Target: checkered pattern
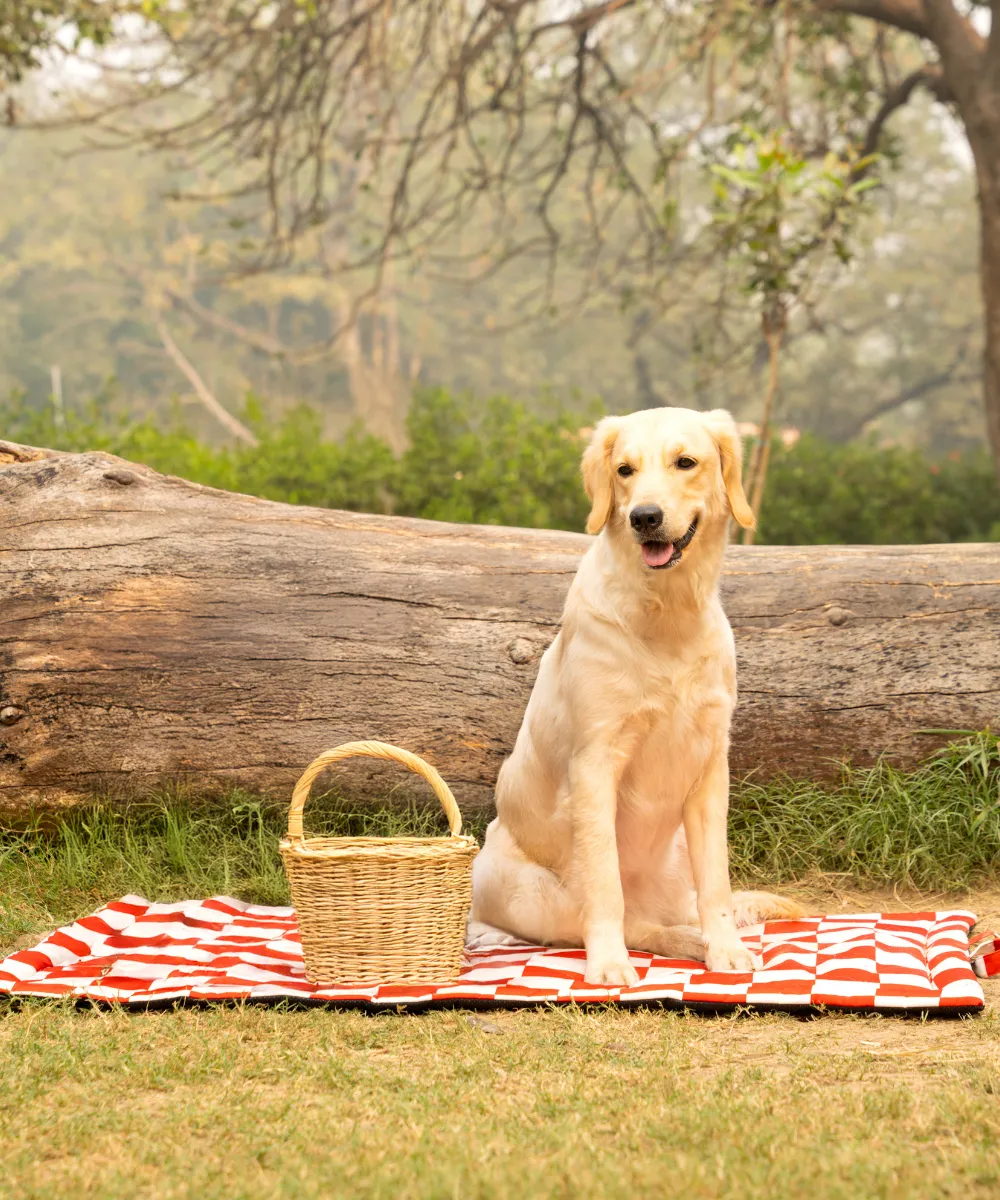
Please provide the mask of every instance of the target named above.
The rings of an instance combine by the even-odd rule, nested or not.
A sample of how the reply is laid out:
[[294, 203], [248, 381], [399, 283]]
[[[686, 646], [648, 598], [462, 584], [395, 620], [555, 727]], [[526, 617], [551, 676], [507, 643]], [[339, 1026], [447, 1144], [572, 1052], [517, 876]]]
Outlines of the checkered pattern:
[[972, 955], [972, 963], [975, 973], [982, 978], [1000, 975], [1000, 937], [993, 930], [979, 934], [975, 937], [970, 951]]
[[[139, 897], [128, 896], [46, 937], [35, 949], [16, 952], [0, 962], [0, 991], [14, 996], [74, 997], [138, 1008], [181, 1001], [271, 1001], [285, 999], [371, 1008], [459, 1005], [514, 1006], [575, 1002], [781, 1008], [820, 1006], [858, 1010], [934, 1009], [979, 1010], [985, 1001], [969, 960], [969, 932], [976, 917], [963, 911], [826, 916], [775, 922], [743, 931], [744, 943], [763, 958], [763, 969], [754, 973], [709, 972], [699, 963], [635, 953], [631, 957], [641, 980], [632, 988], [597, 987], [585, 984], [583, 951], [512, 945], [469, 953], [458, 979], [443, 985], [317, 986], [306, 981], [294, 912], [291, 908], [254, 906], [227, 897], [154, 905]], [[1000, 971], [1000, 943], [993, 945]]]

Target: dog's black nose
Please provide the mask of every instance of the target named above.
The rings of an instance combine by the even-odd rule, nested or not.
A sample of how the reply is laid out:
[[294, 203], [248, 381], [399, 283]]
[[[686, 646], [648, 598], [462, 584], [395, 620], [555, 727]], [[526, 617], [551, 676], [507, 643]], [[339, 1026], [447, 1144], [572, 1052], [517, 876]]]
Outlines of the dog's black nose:
[[639, 534], [650, 534], [657, 530], [663, 521], [663, 511], [658, 505], [652, 504], [638, 505], [630, 514], [630, 522], [633, 529]]

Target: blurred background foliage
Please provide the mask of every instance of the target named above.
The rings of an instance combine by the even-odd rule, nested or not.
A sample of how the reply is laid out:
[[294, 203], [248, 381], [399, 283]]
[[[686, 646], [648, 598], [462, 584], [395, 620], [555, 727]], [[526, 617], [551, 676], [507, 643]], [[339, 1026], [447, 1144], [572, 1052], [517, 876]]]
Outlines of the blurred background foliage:
[[[524, 93], [525, 169], [478, 187], [465, 157], [454, 165], [462, 196], [503, 197], [506, 224], [491, 232], [482, 208], [437, 221], [423, 250], [401, 250], [401, 233], [364, 269], [351, 267], [383, 233], [396, 134], [408, 136], [430, 81], [397, 86], [391, 74], [344, 84], [360, 105], [314, 153], [332, 197], [270, 258], [266, 220], [238, 191], [258, 159], [206, 154], [154, 131], [181, 127], [208, 93], [155, 87], [143, 114], [128, 113], [110, 138], [106, 121], [69, 119], [97, 97], [113, 106], [144, 51], [140, 29], [167, 31], [184, 6], [53, 0], [0, 12], [0, 86], [8, 125], [0, 128], [0, 398], [0, 436], [61, 448], [103, 448], [193, 480], [280, 500], [438, 518], [581, 529], [585, 511], [577, 473], [582, 434], [599, 414], [669, 404], [728, 409], [751, 426], [767, 414], [773, 432], [759, 540], [772, 543], [940, 541], [998, 537], [999, 501], [985, 446], [982, 297], [974, 163], [959, 117], [920, 41], [855, 18], [811, 16], [793, 6], [720, 5], [721, 41], [697, 24], [681, 36], [644, 8], [615, 17], [603, 38], [576, 39], [577, 64], [596, 64], [605, 52], [649, 90], [641, 95], [590, 79], [626, 160], [593, 178], [578, 159], [560, 176], [567, 129], [559, 106], [572, 91], [557, 37]], [[283, 37], [275, 24], [241, 24], [239, 3], [216, 21], [212, 4], [190, 3], [186, 54], [219, 40], [219, 113], [239, 110], [240, 37], [262, 47], [280, 93]], [[340, 13], [336, 0], [308, 6], [284, 0], [298, 54]], [[492, 130], [502, 38], [473, 81], [477, 129]], [[294, 130], [272, 129], [277, 150], [295, 160], [313, 92], [286, 97]], [[832, 236], [823, 176], [864, 197]], [[558, 231], [558, 272], [548, 250], [512, 252], [505, 238], [538, 234], [539, 223]], [[740, 157], [740, 145], [783, 146], [780, 179], [770, 181], [759, 154]], [[651, 84], [634, 57], [640, 46], [667, 65]], [[530, 165], [545, 136], [552, 192]], [[780, 371], [769, 371], [768, 327], [780, 328]], [[433, 195], [432, 176], [418, 173], [415, 196]], [[641, 99], [649, 123], [618, 110]], [[399, 49], [409, 47], [405, 13], [399, 13]], [[287, 195], [279, 216], [299, 213]], [[640, 207], [618, 210], [618, 193]]]
[[[253, 396], [240, 414], [258, 438], [257, 446], [207, 444], [185, 424], [180, 406], [163, 426], [148, 418], [134, 420], [109, 391], [80, 408], [68, 407], [60, 414], [15, 396], [0, 404], [0, 426], [16, 441], [68, 450], [100, 449], [206, 485], [292, 503], [465, 522], [583, 530], [588, 506], [579, 478], [579, 457], [590, 426], [581, 424], [581, 405], [563, 409], [549, 396], [530, 404], [499, 395], [484, 402], [442, 389], [417, 389], [407, 416], [408, 449], [396, 457], [387, 444], [355, 424], [337, 439], [323, 437], [321, 412], [303, 403], [272, 417]], [[950, 452], [935, 461], [919, 448], [885, 447], [867, 439], [840, 445], [810, 434], [788, 448], [777, 437], [772, 445], [771, 488], [763, 510], [758, 544], [876, 544], [1000, 540], [1000, 501], [990, 456], [984, 448]], [[590, 423], [602, 413], [596, 401], [583, 414]]]
[[[698, 286], [678, 267], [674, 308], [646, 334], [644, 309], [623, 304], [619, 290], [596, 294], [565, 318], [518, 320], [520, 298], [537, 276], [529, 259], [509, 265], [502, 278], [466, 284], [431, 273], [399, 269], [378, 302], [359, 314], [355, 341], [339, 342], [329, 354], [300, 360], [269, 351], [270, 343], [300, 347], [330, 337], [349, 297], [346, 283], [308, 277], [291, 268], [220, 282], [208, 270], [217, 207], [168, 200], [179, 173], [159, 158], [125, 151], [84, 153], [85, 133], [0, 132], [0, 394], [22, 389], [30, 404], [43, 406], [53, 391], [53, 367], [66, 402], [83, 402], [115, 378], [120, 402], [138, 417], [165, 417], [179, 404], [191, 429], [212, 442], [224, 436], [161, 341], [156, 315], [168, 321], [174, 344], [220, 403], [235, 412], [248, 392], [267, 397], [273, 413], [305, 401], [319, 414], [325, 434], [338, 435], [357, 420], [399, 448], [412, 389], [433, 386], [481, 397], [505, 393], [532, 407], [541, 393], [584, 411], [594, 396], [613, 412], [664, 403], [729, 408], [740, 420], [758, 420], [767, 360], [754, 313], [728, 318], [725, 354], [719, 355], [705, 306], [712, 281], [700, 267]], [[972, 176], [943, 118], [923, 103], [897, 117], [910, 146], [893, 190], [875, 203], [852, 264], [838, 272], [815, 309], [798, 314], [786, 337], [775, 420], [839, 443], [859, 437], [944, 452], [981, 445], [981, 318]], [[171, 296], [195, 297], [200, 313]]]

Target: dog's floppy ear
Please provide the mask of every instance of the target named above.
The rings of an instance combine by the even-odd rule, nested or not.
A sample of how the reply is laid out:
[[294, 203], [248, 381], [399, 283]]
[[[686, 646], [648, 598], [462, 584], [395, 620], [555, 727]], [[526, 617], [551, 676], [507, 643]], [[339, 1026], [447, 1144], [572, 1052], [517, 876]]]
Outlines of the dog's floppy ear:
[[591, 441], [583, 455], [581, 469], [585, 489], [592, 506], [586, 525], [586, 531], [591, 534], [599, 533], [610, 519], [614, 504], [614, 487], [610, 459], [614, 444], [620, 430], [620, 418], [608, 417], [599, 422], [592, 436]]
[[742, 484], [742, 445], [736, 425], [731, 415], [726, 410], [716, 409], [705, 414], [706, 421], [719, 450], [723, 480], [730, 509], [733, 517], [743, 528], [752, 529], [756, 527], [756, 520], [745, 495]]

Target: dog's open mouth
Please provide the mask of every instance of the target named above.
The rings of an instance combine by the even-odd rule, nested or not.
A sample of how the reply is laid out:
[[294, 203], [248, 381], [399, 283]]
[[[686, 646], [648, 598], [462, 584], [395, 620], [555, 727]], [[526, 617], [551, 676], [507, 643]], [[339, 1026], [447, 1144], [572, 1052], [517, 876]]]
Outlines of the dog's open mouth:
[[693, 521], [684, 535], [675, 541], [656, 540], [641, 542], [641, 549], [644, 561], [649, 568], [656, 569], [663, 569], [671, 567], [680, 562], [683, 552], [694, 537], [698, 523], [697, 516]]

